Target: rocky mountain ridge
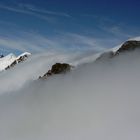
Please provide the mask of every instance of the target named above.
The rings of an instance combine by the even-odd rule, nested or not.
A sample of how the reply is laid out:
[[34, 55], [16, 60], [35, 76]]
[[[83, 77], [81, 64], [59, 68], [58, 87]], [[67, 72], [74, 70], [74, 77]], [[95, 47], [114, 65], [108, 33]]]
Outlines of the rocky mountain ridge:
[[[111, 59], [118, 56], [119, 55], [126, 52], [134, 51], [136, 49], [140, 49], [140, 41], [132, 40], [128, 40], [130, 41], [127, 41], [123, 44], [117, 49], [115, 50], [117, 51], [113, 51], [114, 49], [105, 52], [100, 54], [99, 57], [96, 58], [94, 62], [99, 62], [103, 60], [105, 61], [106, 60]], [[65, 73], [70, 71], [72, 67], [75, 67], [67, 63], [63, 64], [59, 63], [57, 63], [53, 65], [52, 66], [51, 70], [47, 70], [49, 71], [42, 76], [39, 76], [39, 79], [46, 79], [51, 76], [58, 74], [65, 74]]]
[[[93, 63], [96, 62], [101, 62], [102, 60], [107, 61], [110, 59], [113, 59], [114, 57], [118, 57], [119, 55], [127, 52], [131, 52], [135, 50], [136, 49], [140, 49], [140, 41], [134, 40], [130, 40], [128, 41], [127, 41], [117, 48], [113, 48], [109, 50], [99, 54], [100, 55], [97, 55], [96, 59], [92, 61]], [[0, 71], [6, 70], [11, 68], [24, 61], [28, 59], [28, 57], [32, 54], [30, 53], [27, 52], [23, 53], [17, 57], [14, 54], [10, 54], [6, 56], [2, 56], [0, 59]], [[39, 76], [39, 79], [46, 79], [51, 76], [59, 74], [64, 74], [70, 71], [72, 71], [70, 70], [76, 66], [73, 65], [68, 63], [64, 63], [58, 62], [54, 64], [53, 64], [49, 71], [48, 69], [47, 71], [43, 76]], [[94, 55], [96, 55], [95, 53]]]
[[27, 58], [32, 54], [28, 52], [25, 52], [21, 54], [22, 55], [17, 56], [13, 54], [12, 53], [7, 55], [8, 56], [2, 56], [0, 59], [0, 71], [6, 70], [11, 68], [20, 63], [26, 60], [27, 60]]

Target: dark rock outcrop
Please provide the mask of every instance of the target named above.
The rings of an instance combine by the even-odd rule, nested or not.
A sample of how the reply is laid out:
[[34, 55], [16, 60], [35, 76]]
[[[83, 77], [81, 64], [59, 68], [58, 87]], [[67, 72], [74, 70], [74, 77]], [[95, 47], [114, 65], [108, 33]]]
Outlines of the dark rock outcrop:
[[140, 49], [140, 41], [132, 40], [128, 41], [127, 41], [117, 50], [116, 54], [117, 54], [128, 51], [132, 51], [136, 49]]
[[5, 68], [5, 70], [7, 70], [22, 62], [23, 62], [28, 59], [29, 55], [30, 54], [25, 54], [23, 55], [22, 55], [18, 57], [17, 58], [13, 63]]
[[3, 58], [4, 57], [3, 53], [1, 56], [0, 54], [0, 58]]
[[39, 79], [45, 79], [49, 77], [50, 76], [52, 76], [58, 74], [65, 74], [65, 73], [70, 71], [72, 66], [66, 63], [57, 63], [53, 65], [52, 66], [51, 70], [48, 70], [48, 72], [44, 74], [45, 75], [39, 77]]
[[17, 60], [18, 63], [25, 61], [28, 57], [30, 55], [25, 54], [25, 55], [19, 57]]
[[15, 60], [11, 65], [5, 68], [5, 70], [7, 70], [13, 67], [17, 64], [19, 63]]
[[61, 64], [62, 63], [56, 63], [56, 64], [52, 66], [51, 72], [52, 74], [56, 74], [67, 73], [65, 72], [70, 71], [70, 65], [65, 63]]
[[112, 51], [106, 52], [100, 55], [101, 56], [97, 58], [95, 62], [99, 62], [108, 60], [117, 56], [121, 53], [128, 52], [132, 51], [136, 49], [140, 49], [140, 41], [132, 40], [128, 40], [130, 41], [127, 41], [115, 52]]

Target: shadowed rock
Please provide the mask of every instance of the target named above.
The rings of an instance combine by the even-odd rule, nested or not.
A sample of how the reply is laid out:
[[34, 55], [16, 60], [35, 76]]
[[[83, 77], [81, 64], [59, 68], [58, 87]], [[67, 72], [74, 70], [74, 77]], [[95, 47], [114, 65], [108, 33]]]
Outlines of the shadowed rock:
[[56, 63], [56, 64], [52, 66], [51, 72], [52, 74], [56, 74], [67, 73], [65, 72], [70, 71], [70, 65], [65, 63], [61, 64], [62, 63]]
[[20, 56], [18, 56], [16, 60], [11, 64], [4, 69], [7, 70], [22, 62], [23, 62], [28, 59], [29, 55], [32, 55], [30, 53], [26, 54], [26, 52], [24, 55], [24, 53]]
[[25, 56], [20, 56], [17, 60], [18, 63], [25, 61], [28, 57], [27, 55], [23, 55]]
[[48, 72], [43, 75], [42, 78], [40, 75], [39, 79], [45, 79], [50, 76], [58, 74], [65, 74], [65, 73], [70, 71], [72, 66], [66, 63], [57, 63], [53, 65], [50, 71], [49, 69]]
[[11, 65], [5, 68], [5, 70], [7, 70], [13, 67], [17, 64], [19, 63], [15, 60]]
[[128, 41], [126, 41], [118, 50], [116, 53], [117, 54], [128, 51], [132, 51], [136, 49], [140, 49], [140, 41], [132, 40]]
[[140, 41], [132, 40], [128, 41], [127, 41], [115, 52], [112, 51], [106, 52], [100, 55], [101, 56], [97, 58], [95, 62], [107, 61], [108, 60], [117, 56], [121, 53], [127, 52], [130, 51], [128, 52], [135, 50], [136, 49], [140, 49]]
[[0, 58], [3, 58], [4, 57], [3, 53], [1, 56], [0, 54]]

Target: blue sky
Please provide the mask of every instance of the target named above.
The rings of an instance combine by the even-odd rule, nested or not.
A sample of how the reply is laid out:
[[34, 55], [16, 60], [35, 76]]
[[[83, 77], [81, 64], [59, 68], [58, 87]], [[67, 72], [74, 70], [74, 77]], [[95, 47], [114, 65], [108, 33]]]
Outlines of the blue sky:
[[86, 51], [84, 50], [100, 51], [117, 45], [130, 38], [139, 36], [140, 24], [139, 14], [140, 12], [140, 7], [139, 9], [140, 2], [135, 0], [131, 1], [121, 0], [112, 1], [114, 0], [50, 0], [1, 0], [0, 3], [0, 51], [3, 53], [7, 53], [12, 52], [19, 53], [25, 51], [37, 52], [41, 52], [48, 49], [65, 49], [69, 51]]

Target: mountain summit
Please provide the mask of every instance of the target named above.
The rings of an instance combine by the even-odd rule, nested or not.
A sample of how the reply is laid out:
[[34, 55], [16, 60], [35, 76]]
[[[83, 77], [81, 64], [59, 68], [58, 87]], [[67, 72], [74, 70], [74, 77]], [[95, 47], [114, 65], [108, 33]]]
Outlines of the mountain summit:
[[23, 53], [18, 56], [14, 55], [15, 54], [11, 53], [6, 56], [0, 58], [0, 71], [6, 70], [12, 67], [21, 62], [25, 61], [31, 54], [32, 53], [26, 52]]

